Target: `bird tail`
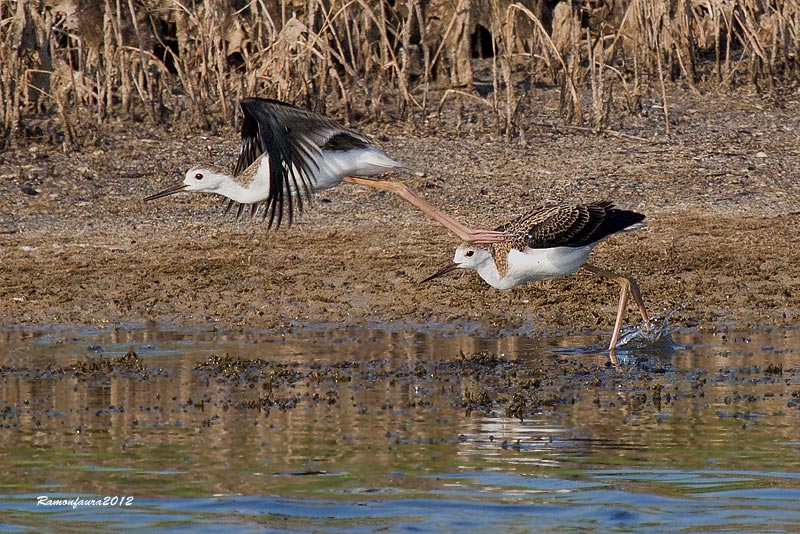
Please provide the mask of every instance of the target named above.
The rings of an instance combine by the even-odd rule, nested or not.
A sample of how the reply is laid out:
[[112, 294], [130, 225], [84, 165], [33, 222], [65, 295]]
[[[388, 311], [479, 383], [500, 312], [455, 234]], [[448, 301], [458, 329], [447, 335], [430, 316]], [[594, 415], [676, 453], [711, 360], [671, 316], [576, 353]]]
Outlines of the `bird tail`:
[[632, 230], [641, 227], [645, 218], [645, 215], [634, 211], [617, 208], [610, 202], [602, 202], [596, 203], [605, 210], [605, 216], [602, 223], [604, 235], [609, 235], [626, 230]]
[[378, 174], [393, 169], [402, 168], [406, 165], [391, 158], [381, 151], [376, 149], [371, 149], [362, 152], [360, 159], [359, 164], [371, 170], [373, 174]]

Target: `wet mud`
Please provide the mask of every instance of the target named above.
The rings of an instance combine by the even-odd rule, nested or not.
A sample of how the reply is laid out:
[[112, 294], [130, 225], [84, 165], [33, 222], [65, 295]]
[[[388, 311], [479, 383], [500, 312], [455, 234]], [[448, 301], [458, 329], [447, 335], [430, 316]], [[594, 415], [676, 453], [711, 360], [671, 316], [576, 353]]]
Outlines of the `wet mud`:
[[[501, 293], [485, 284], [473, 273], [456, 273], [420, 286], [419, 282], [449, 260], [459, 240], [393, 196], [347, 185], [321, 193], [296, 225], [269, 231], [263, 221], [223, 216], [219, 196], [179, 195], [144, 204], [142, 198], [180, 181], [188, 166], [204, 161], [229, 166], [236, 158], [238, 134], [230, 129], [206, 133], [122, 124], [70, 153], [30, 138], [0, 155], [0, 326], [173, 324], [182, 327], [213, 324], [222, 329], [284, 329], [376, 325], [441, 332], [520, 333], [543, 335], [611, 331], [618, 287], [586, 272]], [[714, 330], [795, 325], [798, 321], [800, 248], [796, 246], [800, 211], [800, 102], [788, 98], [779, 105], [748, 94], [699, 98], [677, 93], [671, 95], [672, 133], [666, 138], [659, 112], [627, 120], [610, 133], [597, 136], [564, 127], [548, 127], [541, 116], [521, 117], [524, 135], [510, 143], [492, 134], [480, 109], [468, 110], [459, 122], [448, 116], [412, 123], [356, 125], [377, 138], [388, 153], [408, 166], [398, 177], [435, 204], [472, 226], [499, 224], [542, 202], [607, 199], [647, 214], [645, 228], [613, 237], [594, 250], [593, 264], [637, 278], [652, 315], [672, 313], [672, 326]], [[557, 95], [545, 92], [534, 96], [542, 102], [542, 117], [554, 116]], [[631, 309], [627, 322], [636, 324], [635, 310]]]

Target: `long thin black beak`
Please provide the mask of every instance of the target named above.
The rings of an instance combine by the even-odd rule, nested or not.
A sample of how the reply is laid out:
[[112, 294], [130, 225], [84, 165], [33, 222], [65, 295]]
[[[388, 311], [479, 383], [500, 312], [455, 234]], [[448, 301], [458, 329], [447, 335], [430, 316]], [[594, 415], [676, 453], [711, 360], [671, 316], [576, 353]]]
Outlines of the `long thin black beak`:
[[455, 263], [450, 263], [436, 272], [432, 275], [421, 281], [420, 284], [427, 282], [433, 279], [448, 273], [458, 268], [459, 268], [459, 264]]
[[164, 197], [166, 196], [184, 191], [188, 186], [184, 184], [179, 184], [165, 190], [145, 198], [144, 201], [149, 201]]

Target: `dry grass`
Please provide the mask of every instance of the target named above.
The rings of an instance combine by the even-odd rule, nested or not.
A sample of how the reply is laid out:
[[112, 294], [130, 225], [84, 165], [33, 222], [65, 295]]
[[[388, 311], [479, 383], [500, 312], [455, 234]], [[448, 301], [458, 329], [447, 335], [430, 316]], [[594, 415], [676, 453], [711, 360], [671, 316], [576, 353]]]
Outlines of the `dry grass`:
[[[665, 132], [670, 128], [666, 84], [677, 82], [694, 91], [729, 89], [748, 84], [769, 95], [797, 83], [800, 42], [800, 0], [587, 0], [548, 7], [539, 1], [397, 0], [393, 3], [377, 0], [73, 0], [58, 1], [0, 0], [0, 144], [30, 134], [32, 120], [40, 123], [66, 145], [76, 144], [112, 118], [157, 123], [183, 123], [205, 128], [234, 120], [237, 100], [248, 94], [284, 99], [324, 113], [332, 108], [347, 120], [385, 115], [413, 120], [430, 116], [430, 101], [438, 102], [438, 110], [478, 100], [492, 117], [495, 129], [510, 138], [519, 133], [518, 119], [534, 82], [559, 85], [562, 93], [561, 121], [599, 131], [609, 127], [611, 117], [641, 112], [647, 98], [659, 100]], [[473, 84], [480, 63], [489, 61], [490, 90], [477, 91]]]

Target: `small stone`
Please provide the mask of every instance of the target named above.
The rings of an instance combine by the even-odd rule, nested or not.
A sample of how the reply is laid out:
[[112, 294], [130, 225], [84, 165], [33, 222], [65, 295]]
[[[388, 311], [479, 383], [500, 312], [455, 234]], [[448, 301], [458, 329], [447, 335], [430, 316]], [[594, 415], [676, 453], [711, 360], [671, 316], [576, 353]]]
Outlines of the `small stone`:
[[760, 151], [755, 154], [755, 158], [761, 159], [765, 159], [768, 157], [766, 153], [762, 151]]
[[21, 190], [24, 194], [32, 196], [35, 196], [39, 194], [39, 191], [34, 188], [30, 186], [23, 186], [22, 185]]

